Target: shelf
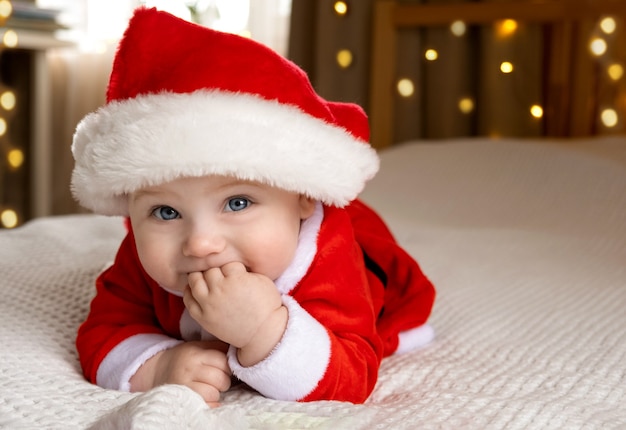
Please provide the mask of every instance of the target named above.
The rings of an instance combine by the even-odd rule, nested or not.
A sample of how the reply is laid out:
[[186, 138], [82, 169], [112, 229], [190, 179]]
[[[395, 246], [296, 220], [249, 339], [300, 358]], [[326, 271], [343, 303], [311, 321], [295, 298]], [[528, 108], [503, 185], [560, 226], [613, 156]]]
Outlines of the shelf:
[[14, 31], [17, 35], [17, 45], [13, 47], [8, 47], [4, 49], [12, 49], [45, 50], [55, 48], [69, 47], [74, 46], [74, 43], [56, 38], [53, 32], [38, 31], [9, 27], [0, 27], [0, 39], [3, 39], [6, 32], [9, 31]]

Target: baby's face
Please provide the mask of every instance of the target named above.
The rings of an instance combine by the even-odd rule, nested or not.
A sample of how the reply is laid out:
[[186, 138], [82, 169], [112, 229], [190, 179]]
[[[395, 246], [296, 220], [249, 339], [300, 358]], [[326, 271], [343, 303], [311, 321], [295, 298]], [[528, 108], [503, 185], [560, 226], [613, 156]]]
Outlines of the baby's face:
[[262, 184], [221, 176], [205, 176], [196, 178], [183, 178], [164, 184], [141, 189], [129, 195], [129, 207], [131, 223], [140, 260], [145, 270], [155, 281], [168, 290], [182, 292], [188, 283], [187, 276], [189, 272], [201, 272], [235, 261], [243, 263], [249, 271], [265, 275], [274, 280], [280, 276], [293, 259], [297, 245], [301, 220], [308, 218], [314, 211], [314, 202], [306, 197]]

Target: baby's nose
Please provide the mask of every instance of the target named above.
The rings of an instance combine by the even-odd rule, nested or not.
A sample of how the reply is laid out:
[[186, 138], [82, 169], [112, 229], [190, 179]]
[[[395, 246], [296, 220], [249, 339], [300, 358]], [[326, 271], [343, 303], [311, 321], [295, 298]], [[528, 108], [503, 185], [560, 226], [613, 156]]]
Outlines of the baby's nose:
[[207, 230], [193, 230], [188, 236], [183, 246], [183, 253], [185, 256], [198, 257], [202, 257], [223, 251], [226, 243], [222, 235], [215, 231]]

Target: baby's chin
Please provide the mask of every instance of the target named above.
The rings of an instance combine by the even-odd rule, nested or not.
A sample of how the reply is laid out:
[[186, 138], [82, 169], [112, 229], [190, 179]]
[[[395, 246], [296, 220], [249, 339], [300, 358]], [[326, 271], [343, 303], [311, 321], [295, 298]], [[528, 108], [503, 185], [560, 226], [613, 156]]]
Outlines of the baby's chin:
[[186, 287], [186, 283], [185, 285], [181, 287], [176, 285], [177, 286], [165, 286], [161, 284], [158, 285], [164, 290], [171, 294], [181, 297], [184, 295], [184, 291]]

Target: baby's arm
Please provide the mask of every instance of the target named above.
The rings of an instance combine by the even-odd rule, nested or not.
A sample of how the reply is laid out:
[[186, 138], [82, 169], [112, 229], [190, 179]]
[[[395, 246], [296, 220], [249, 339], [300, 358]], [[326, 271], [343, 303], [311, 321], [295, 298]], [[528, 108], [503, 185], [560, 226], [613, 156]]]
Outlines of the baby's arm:
[[131, 391], [146, 391], [154, 387], [165, 384], [179, 384], [184, 385], [201, 395], [210, 406], [217, 406], [220, 398], [220, 393], [229, 389], [231, 381], [230, 373], [225, 352], [228, 346], [218, 341], [199, 341], [197, 342], [186, 342], [160, 352], [149, 359], [140, 367], [130, 380]]
[[220, 268], [214, 268], [202, 273], [197, 272], [189, 274], [189, 287], [184, 294], [184, 302], [191, 316], [206, 330], [223, 341], [237, 348], [239, 362], [244, 366], [251, 366], [266, 358], [281, 339], [287, 325], [288, 313], [272, 280], [263, 275], [247, 272], [244, 265], [237, 262], [227, 264]]
[[171, 321], [169, 331], [157, 324], [156, 302], [173, 315], [180, 315], [185, 307], [181, 300], [176, 299], [156, 285], [152, 286], [140, 266], [130, 234], [121, 245], [115, 263], [100, 275], [96, 281], [97, 293], [91, 304], [89, 315], [78, 331], [76, 345], [85, 376], [92, 382], [106, 388], [127, 391], [143, 391], [164, 383], [180, 383], [189, 386], [210, 402], [217, 401], [220, 390], [228, 389], [231, 374], [225, 353], [228, 346], [219, 341], [186, 343], [178, 339], [176, 317]]

